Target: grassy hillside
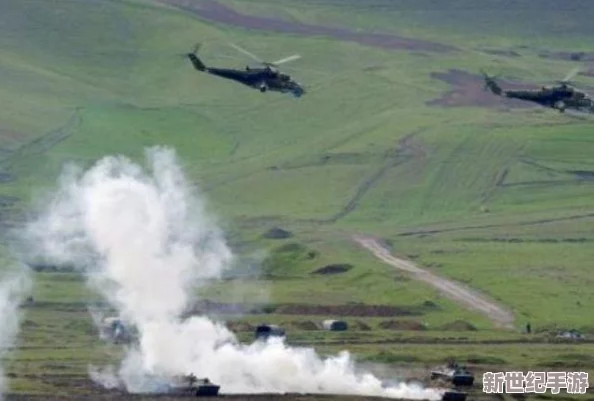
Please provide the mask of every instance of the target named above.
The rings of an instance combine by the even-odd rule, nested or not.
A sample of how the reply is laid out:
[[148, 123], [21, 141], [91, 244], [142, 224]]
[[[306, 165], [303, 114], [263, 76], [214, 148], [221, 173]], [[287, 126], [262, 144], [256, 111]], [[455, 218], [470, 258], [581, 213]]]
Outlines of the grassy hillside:
[[[164, 145], [175, 147], [190, 178], [204, 188], [210, 208], [218, 214], [234, 245], [247, 261], [253, 251], [268, 249], [269, 258], [254, 261], [260, 274], [247, 279], [233, 277], [206, 290], [208, 299], [231, 303], [268, 303], [268, 311], [240, 317], [250, 325], [265, 320], [289, 325], [294, 343], [314, 343], [326, 352], [348, 343], [364, 359], [393, 362], [437, 363], [455, 354], [477, 365], [553, 366], [558, 356], [569, 365], [592, 369], [592, 359], [577, 360], [575, 354], [587, 354], [590, 345], [565, 345], [545, 351], [538, 345], [524, 345], [532, 359], [519, 360], [513, 347], [477, 345], [486, 340], [526, 341], [522, 334], [497, 332], [485, 316], [472, 312], [378, 260], [351, 240], [353, 234], [365, 233], [386, 239], [395, 253], [441, 275], [455, 279], [490, 295], [514, 311], [519, 329], [528, 320], [538, 330], [578, 327], [593, 334], [594, 300], [591, 289], [593, 158], [592, 121], [502, 101], [483, 92], [477, 73], [482, 67], [507, 79], [541, 86], [562, 77], [577, 63], [554, 52], [593, 51], [589, 42], [594, 6], [584, 1], [567, 1], [559, 11], [538, 1], [453, 1], [436, 6], [434, 1], [302, 1], [240, 0], [199, 3], [203, 8], [177, 9], [174, 1], [125, 0], [106, 2], [4, 0], [0, 17], [0, 155], [3, 224], [15, 223], [40, 194], [53, 189], [63, 163], [73, 160], [88, 166], [104, 155], [123, 154], [140, 161], [145, 146]], [[30, 390], [29, 370], [48, 375], [65, 374], [86, 376], [90, 359], [98, 363], [119, 353], [98, 344], [84, 302], [96, 299], [75, 274], [46, 272], [36, 274], [35, 304], [28, 306], [21, 351], [15, 352], [10, 370], [16, 390]], [[256, 91], [194, 71], [182, 55], [198, 41], [204, 43], [200, 54], [208, 65], [242, 67], [250, 62], [225, 44], [234, 41], [266, 59], [274, 60], [298, 52], [304, 57], [285, 68], [309, 89], [302, 99]], [[340, 335], [304, 330], [302, 324], [338, 316], [370, 329]], [[407, 346], [394, 350], [383, 344], [417, 341], [432, 343], [461, 338], [476, 345], [425, 345], [422, 352]], [[287, 239], [264, 239], [261, 234], [277, 225], [294, 233]], [[318, 269], [335, 264], [351, 265], [345, 273], [319, 274]], [[395, 308], [384, 314], [365, 313], [370, 305]], [[452, 323], [460, 321], [479, 331], [465, 331]], [[594, 83], [582, 74], [575, 79], [584, 86]], [[388, 37], [364, 36], [371, 31], [383, 31]], [[38, 387], [39, 391], [58, 388], [55, 383]], [[311, 304], [328, 307], [313, 314]]]
[[290, 0], [260, 0], [253, 2], [246, 0], [232, 0], [224, 2], [245, 13], [253, 15], [264, 15], [319, 24], [348, 25], [362, 30], [385, 31], [441, 41], [447, 38], [461, 47], [493, 45], [508, 46], [536, 46], [548, 49], [558, 47], [566, 48], [571, 40], [571, 47], [591, 51], [588, 40], [593, 31], [589, 23], [594, 13], [586, 0], [573, 0], [561, 3], [554, 0], [535, 1], [509, 0], [502, 1], [492, 0], [457, 0], [445, 2], [437, 2], [430, 0], [373, 0], [362, 2], [354, 0], [305, 0], [298, 3]]

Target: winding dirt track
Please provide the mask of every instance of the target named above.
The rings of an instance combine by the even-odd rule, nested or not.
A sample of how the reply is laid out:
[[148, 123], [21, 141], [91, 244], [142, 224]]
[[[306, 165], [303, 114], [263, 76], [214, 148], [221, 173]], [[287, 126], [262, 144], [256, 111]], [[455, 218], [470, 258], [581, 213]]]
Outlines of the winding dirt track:
[[511, 312], [498, 305], [493, 301], [475, 291], [468, 288], [461, 284], [438, 276], [428, 271], [421, 269], [409, 261], [391, 255], [388, 249], [383, 246], [375, 239], [367, 237], [355, 237], [354, 240], [359, 244], [373, 253], [376, 257], [384, 262], [397, 268], [411, 273], [415, 278], [428, 284], [438, 289], [446, 296], [462, 304], [468, 308], [482, 313], [490, 319], [499, 327], [513, 329], [514, 316]]

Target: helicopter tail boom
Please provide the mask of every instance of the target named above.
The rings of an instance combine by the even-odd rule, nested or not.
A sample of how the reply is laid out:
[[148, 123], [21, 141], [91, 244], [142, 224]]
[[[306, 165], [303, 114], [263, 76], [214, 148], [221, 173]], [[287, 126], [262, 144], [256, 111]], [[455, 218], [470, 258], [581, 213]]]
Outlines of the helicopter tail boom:
[[192, 52], [191, 52], [186, 55], [190, 60], [193, 64], [194, 68], [200, 71], [206, 71], [207, 69], [206, 65], [198, 58], [197, 53], [200, 47], [200, 44], [196, 44]]
[[493, 93], [497, 95], [501, 95], [503, 94], [503, 90], [502, 89], [497, 83], [494, 78], [489, 76], [483, 72], [484, 77], [485, 81], [485, 89], [487, 89]]
[[200, 71], [206, 71], [207, 67], [205, 65], [195, 54], [191, 53], [189, 53], [188, 56], [194, 67], [196, 69]]

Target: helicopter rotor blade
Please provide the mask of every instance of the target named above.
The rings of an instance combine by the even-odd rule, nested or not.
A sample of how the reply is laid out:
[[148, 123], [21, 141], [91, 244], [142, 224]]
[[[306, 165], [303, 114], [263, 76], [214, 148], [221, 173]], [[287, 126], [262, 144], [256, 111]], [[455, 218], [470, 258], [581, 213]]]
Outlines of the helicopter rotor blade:
[[578, 67], [577, 67], [573, 69], [565, 76], [566, 77], [559, 82], [564, 83], [570, 82], [572, 78], [576, 76], [580, 71], [581, 69]]
[[302, 58], [301, 57], [301, 56], [297, 54], [290, 56], [279, 60], [271, 63], [270, 64], [274, 65], [274, 66], [282, 64]]
[[264, 61], [255, 55], [244, 49], [232, 43], [229, 43], [229, 45], [238, 51], [248, 56], [258, 62], [263, 64], [267, 64]]
[[182, 53], [176, 53], [176, 55], [177, 57], [186, 58], [188, 54], [191, 53], [192, 54], [196, 54], [201, 47], [203, 45], [199, 42], [200, 43], [196, 43], [189, 53], [186, 52]]

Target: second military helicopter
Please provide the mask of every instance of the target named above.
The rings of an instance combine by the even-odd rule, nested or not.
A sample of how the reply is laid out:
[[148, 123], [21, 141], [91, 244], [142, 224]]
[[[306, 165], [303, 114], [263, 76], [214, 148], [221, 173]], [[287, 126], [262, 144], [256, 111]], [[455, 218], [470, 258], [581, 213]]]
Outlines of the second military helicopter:
[[277, 66], [284, 63], [298, 59], [300, 55], [295, 55], [284, 58], [275, 62], [266, 62], [244, 49], [236, 45], [231, 44], [235, 49], [247, 55], [265, 67], [261, 68], [251, 68], [247, 65], [245, 70], [216, 68], [212, 67], [207, 67], [197, 55], [201, 44], [197, 44], [192, 52], [186, 54], [196, 70], [204, 72], [241, 83], [262, 92], [273, 91], [284, 93], [290, 93], [297, 97], [301, 97], [306, 92], [303, 86], [291, 78], [291, 76], [279, 72]]
[[497, 83], [494, 78], [483, 72], [485, 83], [485, 88], [489, 90], [496, 95], [528, 101], [534, 102], [542, 106], [555, 109], [562, 113], [567, 109], [573, 109], [577, 111], [584, 111], [590, 113], [594, 113], [594, 101], [585, 93], [570, 86], [570, 81], [579, 71], [578, 67], [569, 73], [563, 80], [557, 82], [558, 86], [548, 87], [544, 87], [539, 90], [503, 90]]

